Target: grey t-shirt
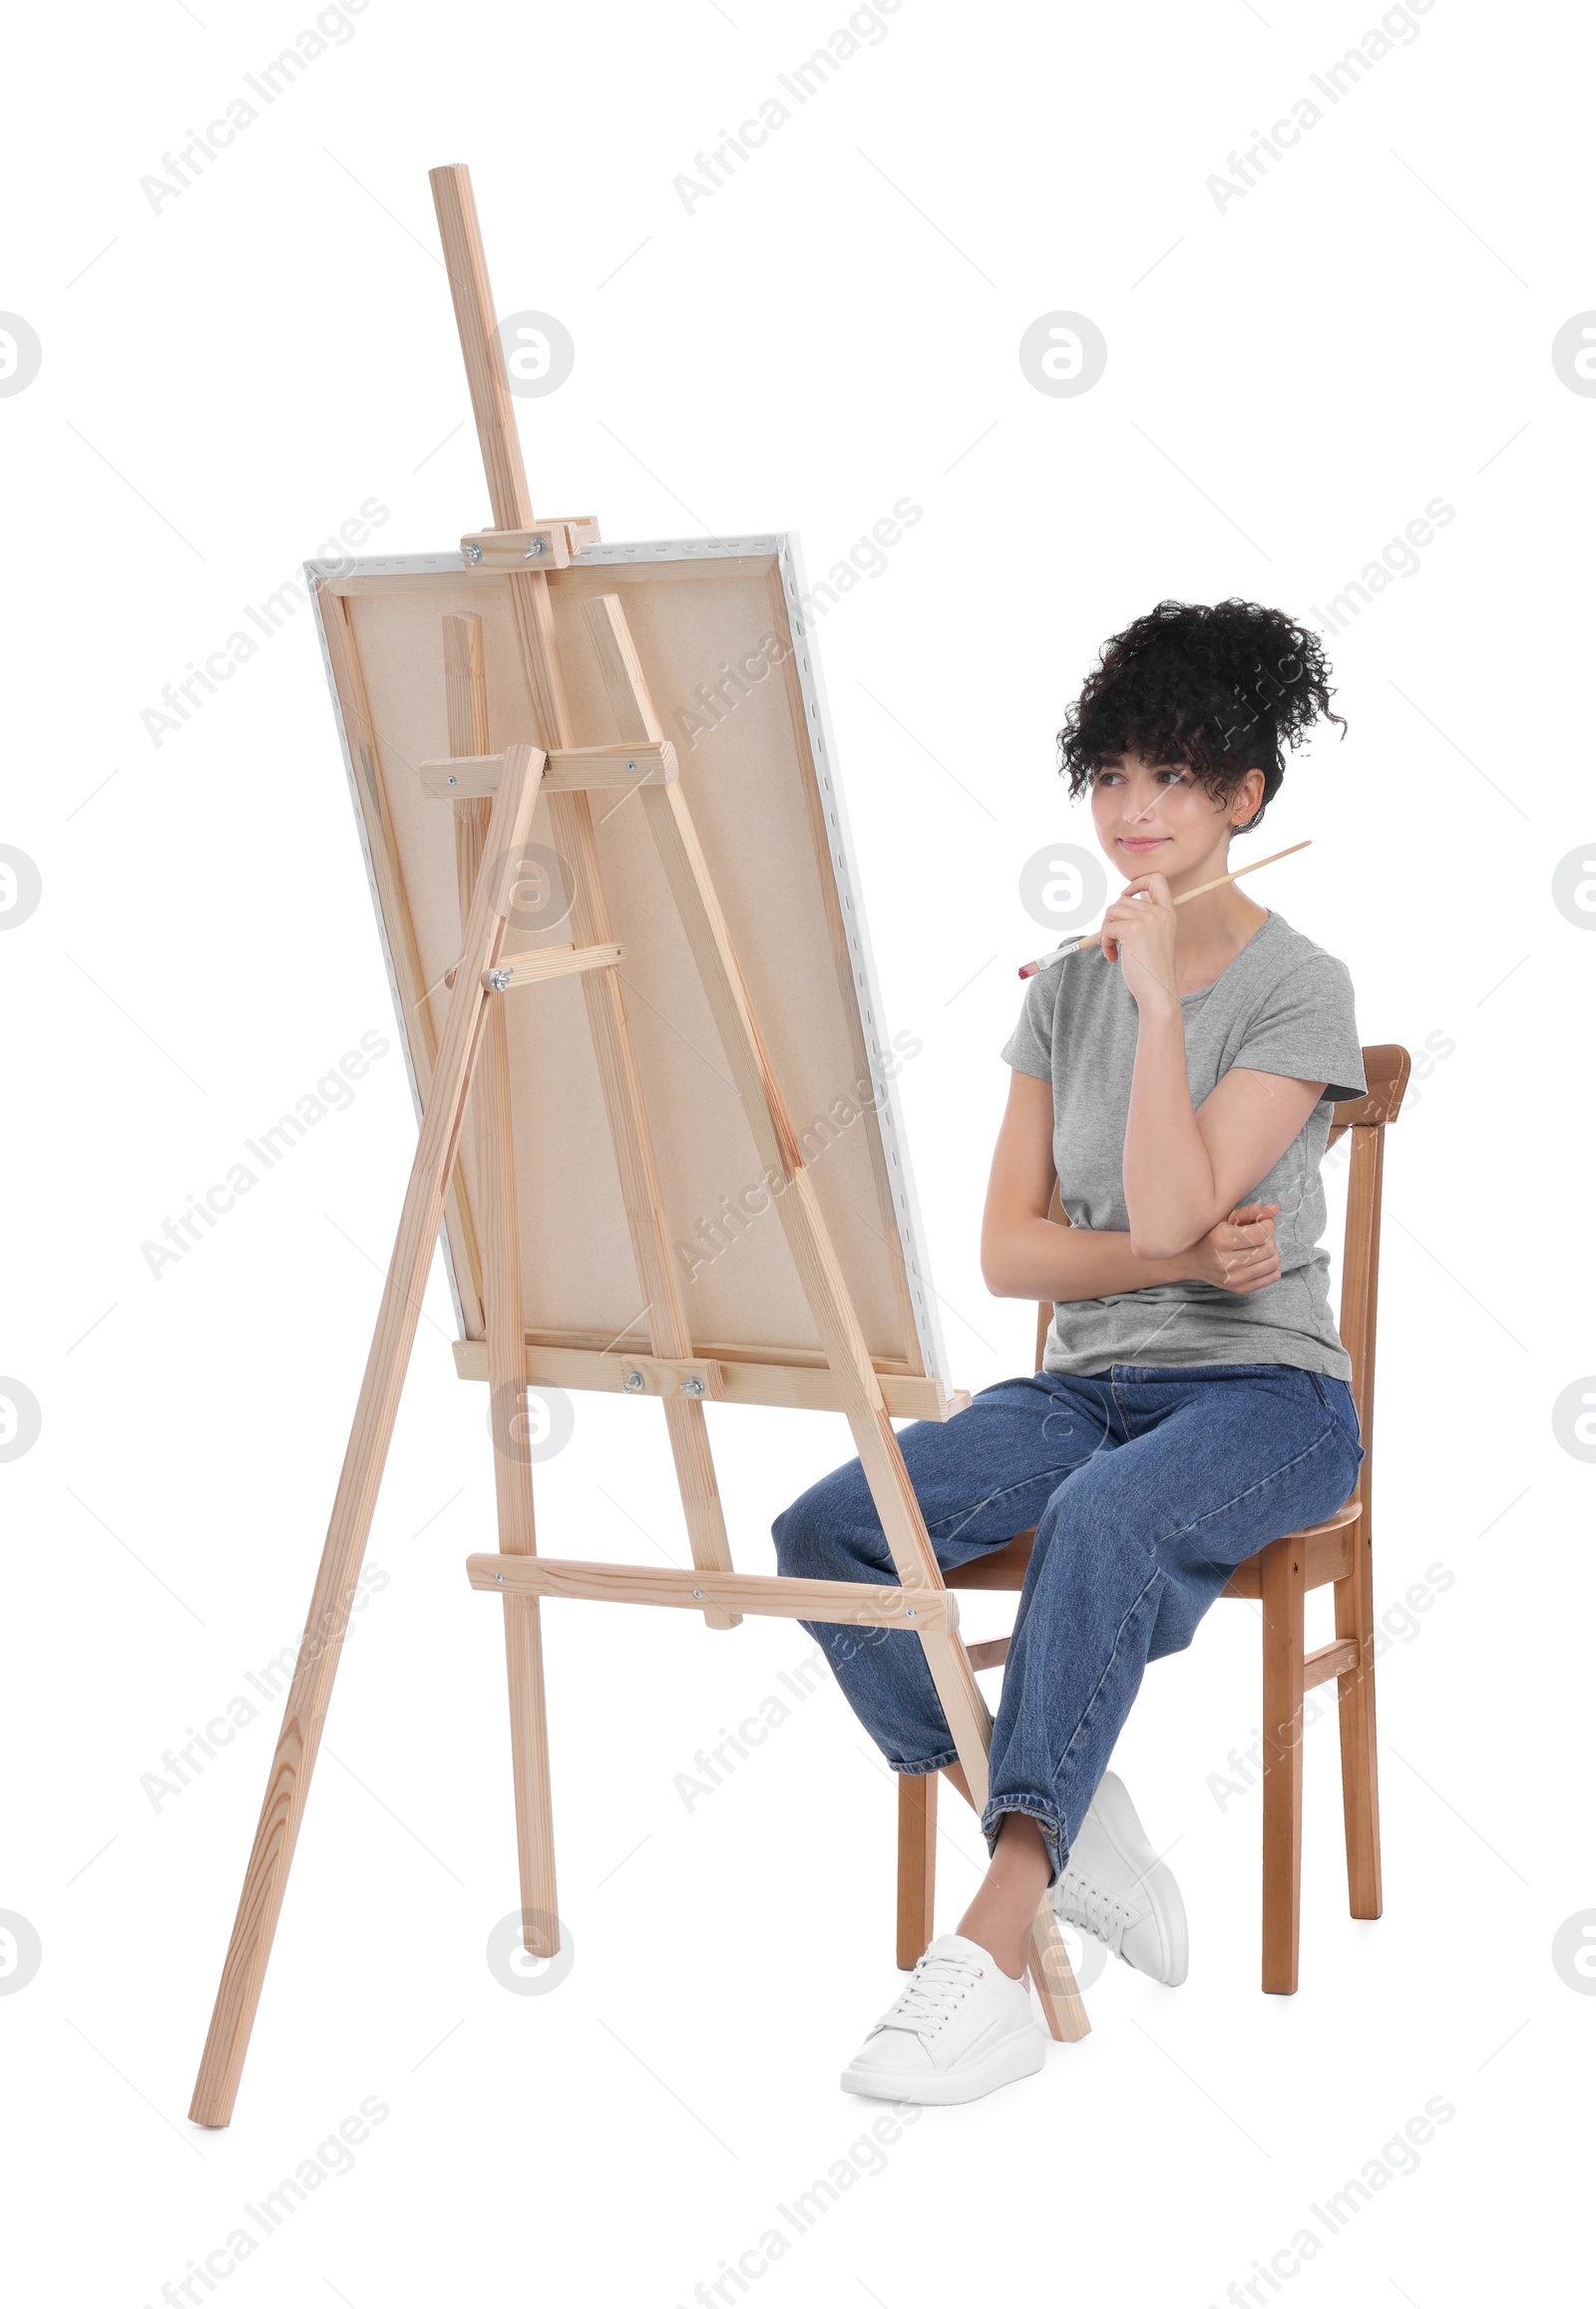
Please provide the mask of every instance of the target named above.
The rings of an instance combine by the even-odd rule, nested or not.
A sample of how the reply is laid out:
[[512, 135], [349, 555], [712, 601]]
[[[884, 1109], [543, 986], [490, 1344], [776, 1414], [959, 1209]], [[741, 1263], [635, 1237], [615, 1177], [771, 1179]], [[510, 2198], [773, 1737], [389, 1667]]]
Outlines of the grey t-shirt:
[[[1301, 1132], [1269, 1174], [1237, 1201], [1280, 1203], [1275, 1225], [1282, 1274], [1275, 1284], [1241, 1296], [1195, 1280], [1057, 1305], [1043, 1359], [1047, 1371], [1095, 1374], [1118, 1362], [1148, 1366], [1262, 1362], [1290, 1364], [1350, 1380], [1352, 1368], [1329, 1305], [1326, 1205], [1320, 1171], [1335, 1103], [1367, 1092], [1348, 967], [1272, 913], [1212, 984], [1181, 996], [1190, 1091], [1194, 1112], [1233, 1065], [1327, 1084]], [[1000, 1055], [1012, 1068], [1052, 1082], [1055, 1159], [1061, 1204], [1072, 1226], [1129, 1233], [1121, 1170], [1139, 1015], [1121, 967], [1092, 946], [1031, 978], [1019, 1021]]]

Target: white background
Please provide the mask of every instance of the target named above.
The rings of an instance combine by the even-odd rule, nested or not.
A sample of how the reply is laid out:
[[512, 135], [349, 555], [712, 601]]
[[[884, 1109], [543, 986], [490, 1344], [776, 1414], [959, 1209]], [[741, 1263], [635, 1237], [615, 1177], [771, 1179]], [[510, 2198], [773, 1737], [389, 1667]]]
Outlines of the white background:
[[[1484, 2303], [1541, 2292], [1573, 2238], [1595, 2005], [1556, 1972], [1553, 1933], [1596, 1902], [1585, 1759], [1592, 1468], [1554, 1437], [1552, 1403], [1590, 1370], [1589, 939], [1551, 901], [1556, 864], [1593, 837], [1587, 681], [1592, 401], [1554, 373], [1553, 335], [1591, 305], [1586, 25], [1436, 0], [1335, 106], [1310, 83], [1381, 19], [1347, 0], [1089, 10], [906, 0], [731, 180], [687, 209], [672, 182], [846, 20], [846, 9], [749, 1], [558, 11], [375, 1], [188, 188], [154, 207], [141, 183], [312, 20], [312, 10], [197, 3], [32, 14], [14, 30], [4, 304], [38, 331], [44, 365], [0, 410], [9, 506], [5, 624], [13, 640], [0, 838], [38, 865], [43, 901], [1, 941], [10, 1102], [0, 1368], [40, 1402], [40, 1439], [0, 1469], [5, 1511], [7, 1819], [0, 1901], [40, 1936], [38, 1977], [1, 2000], [16, 2298], [154, 2305], [372, 2095], [389, 2113], [352, 2157], [196, 2303], [685, 2302], [938, 2302], [1000, 2287], [1151, 2305], [1221, 2303], [1437, 2096], [1455, 2115], [1281, 2290], [1295, 2303]], [[808, 1655], [800, 1629], [558, 1604], [546, 1612], [562, 1906], [576, 1961], [547, 1994], [507, 1994], [483, 1952], [517, 1896], [499, 1613], [466, 1587], [463, 1557], [494, 1542], [485, 1396], [454, 1379], [437, 1267], [369, 1550], [389, 1581], [354, 1624], [232, 2128], [200, 2133], [185, 2116], [276, 1728], [270, 1705], [159, 1807], [143, 1781], [300, 1629], [415, 1136], [398, 1048], [185, 1259], [153, 1276], [140, 1247], [391, 1010], [313, 629], [302, 611], [158, 746], [140, 717], [371, 498], [389, 510], [371, 549], [444, 550], [489, 515], [424, 172], [471, 164], [498, 308], [559, 315], [578, 347], [569, 383], [518, 406], [539, 511], [597, 513], [608, 540], [794, 529], [816, 577], [907, 495], [924, 517], [817, 631], [890, 1023], [924, 1042], [901, 1087], [955, 1378], [972, 1388], [1029, 1366], [1032, 1311], [985, 1295], [976, 1237], [1022, 958], [1049, 941], [1017, 903], [1019, 869], [1043, 845], [1092, 839], [1053, 772], [1053, 736], [1102, 638], [1158, 598], [1248, 595], [1312, 617], [1436, 496], [1456, 517], [1329, 645], [1348, 731], [1295, 763], [1249, 854], [1314, 839], [1251, 888], [1352, 967], [1363, 1039], [1439, 1052], [1390, 1140], [1379, 1354], [1377, 1603], [1399, 1608], [1380, 1679], [1387, 1915], [1348, 1920], [1333, 1725], [1309, 1731], [1301, 1993], [1260, 1995], [1258, 1791], [1223, 1791], [1259, 1721], [1257, 1615], [1221, 1605], [1187, 1654], [1154, 1666], [1115, 1758], [1188, 1901], [1192, 1975], [1175, 1993], [1115, 1965], [1088, 1993], [1094, 2030], [1020, 2088], [917, 2121], [796, 2238], [776, 2211], [848, 2155], [880, 2111], [840, 2094], [836, 2074], [899, 1981], [892, 1964], [894, 1788], [833, 1687], [816, 1690], [720, 1789], [688, 1806], [675, 1780]], [[573, 1444], [537, 1478], [542, 1543], [562, 1553], [687, 1559], [656, 1414], [581, 1397]], [[719, 1409], [709, 1415], [739, 1566], [768, 1570], [770, 1517], [850, 1448], [841, 1418]], [[1109, 364], [1088, 394], [1049, 398], [1020, 373], [1021, 332], [1057, 308], [1095, 320]], [[1205, 181], [1306, 94], [1326, 117], [1223, 209]], [[976, 1878], [979, 1836], [946, 1798], [939, 1921], [950, 1929]]]

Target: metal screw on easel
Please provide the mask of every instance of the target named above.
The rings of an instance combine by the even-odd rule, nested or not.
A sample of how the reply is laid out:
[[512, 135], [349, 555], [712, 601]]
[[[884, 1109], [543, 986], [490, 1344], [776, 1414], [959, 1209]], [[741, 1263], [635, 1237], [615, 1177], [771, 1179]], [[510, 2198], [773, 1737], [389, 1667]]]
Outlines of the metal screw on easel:
[[450, 773], [447, 778], [447, 784], [452, 787], [456, 786], [458, 782], [457, 775]]
[[530, 560], [541, 558], [547, 550], [547, 542], [542, 536], [536, 536], [531, 539], [525, 553], [524, 558]]
[[682, 1381], [680, 1390], [695, 1398], [702, 1398], [708, 1392], [702, 1378], [695, 1374]]
[[483, 549], [479, 544], [468, 542], [462, 546], [463, 556], [468, 565], [475, 566], [481, 563], [483, 556]]
[[501, 993], [509, 989], [513, 982], [513, 971], [507, 967], [493, 967], [488, 974], [490, 989]]
[[644, 1375], [641, 1371], [633, 1369], [625, 1373], [623, 1384], [626, 1391], [641, 1391], [645, 1385]]
[[631, 773], [636, 773], [638, 765], [634, 759], [628, 759], [625, 765], [627, 771]]
[[502, 1572], [497, 1572], [493, 1575], [496, 1583], [503, 1584], [504, 1580], [504, 1576]]
[[691, 1590], [692, 1599], [697, 1600], [701, 1600], [702, 1592], [698, 1587]]

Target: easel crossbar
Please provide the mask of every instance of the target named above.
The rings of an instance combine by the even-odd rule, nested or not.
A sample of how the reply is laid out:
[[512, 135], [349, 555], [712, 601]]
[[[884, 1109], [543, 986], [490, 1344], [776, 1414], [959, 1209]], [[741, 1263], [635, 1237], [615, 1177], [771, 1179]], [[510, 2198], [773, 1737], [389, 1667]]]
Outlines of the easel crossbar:
[[[495, 966], [480, 973], [485, 990], [497, 993], [518, 985], [542, 982], [556, 977], [617, 966], [624, 958], [624, 948], [613, 942], [580, 948], [568, 945], [501, 956]], [[452, 989], [460, 965], [457, 962], [444, 974], [445, 987]]]
[[[549, 749], [543, 785], [545, 793], [620, 789], [674, 782], [678, 774], [675, 750], [668, 740]], [[455, 802], [466, 799], [489, 798], [497, 791], [503, 772], [503, 753], [452, 757], [422, 761], [418, 773], [423, 788], [432, 798]]]
[[909, 1632], [958, 1632], [958, 1600], [949, 1590], [672, 1569], [479, 1552], [466, 1559], [469, 1584], [479, 1591], [503, 1595], [514, 1593], [699, 1609], [706, 1603], [760, 1616], [812, 1620], [834, 1624], [905, 1628]]

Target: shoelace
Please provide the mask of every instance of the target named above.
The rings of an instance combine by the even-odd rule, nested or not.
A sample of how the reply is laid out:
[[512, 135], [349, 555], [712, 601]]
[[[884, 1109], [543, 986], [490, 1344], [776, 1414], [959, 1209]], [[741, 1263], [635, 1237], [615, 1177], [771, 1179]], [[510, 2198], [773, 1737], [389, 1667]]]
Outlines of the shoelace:
[[892, 2007], [875, 2025], [932, 2033], [942, 2027], [985, 1970], [966, 1957], [930, 1957], [922, 1956], [912, 1978]]
[[1121, 1955], [1124, 1931], [1138, 1920], [1138, 1912], [1131, 1910], [1101, 1888], [1066, 1870], [1062, 1882], [1062, 1893], [1057, 1912], [1066, 1920], [1075, 1924], [1105, 1943], [1116, 1957]]

